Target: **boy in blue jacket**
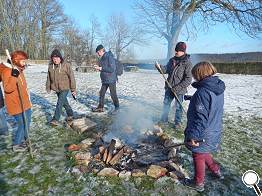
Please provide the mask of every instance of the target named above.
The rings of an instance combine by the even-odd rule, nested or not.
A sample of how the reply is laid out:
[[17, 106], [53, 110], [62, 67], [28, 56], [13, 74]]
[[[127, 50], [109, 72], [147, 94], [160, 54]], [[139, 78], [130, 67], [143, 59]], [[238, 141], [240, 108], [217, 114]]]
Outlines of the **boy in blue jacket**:
[[[194, 179], [186, 179], [184, 184], [200, 192], [204, 191], [205, 167], [206, 165], [215, 177], [222, 179], [223, 177], [221, 174], [219, 166], [213, 159], [211, 153], [219, 150], [220, 146], [222, 130], [222, 122], [224, 99], [225, 83], [216, 76], [214, 76], [217, 72], [216, 68], [209, 62], [200, 62], [193, 67], [192, 72], [193, 77], [196, 81], [191, 85], [197, 90], [191, 98], [187, 114], [187, 126], [184, 133], [187, 144], [187, 148], [192, 151], [195, 174]], [[204, 142], [195, 142], [201, 140]]]

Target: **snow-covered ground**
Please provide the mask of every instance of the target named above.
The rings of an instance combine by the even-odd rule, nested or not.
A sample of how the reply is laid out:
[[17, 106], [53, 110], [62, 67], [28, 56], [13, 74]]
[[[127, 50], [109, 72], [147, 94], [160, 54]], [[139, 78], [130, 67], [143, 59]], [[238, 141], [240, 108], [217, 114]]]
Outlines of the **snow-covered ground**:
[[[218, 74], [221, 79], [226, 83], [225, 100], [225, 104], [224, 108], [225, 112], [235, 116], [249, 117], [250, 116], [262, 117], [262, 76], [258, 75], [245, 75], [223, 74]], [[151, 70], [141, 70], [138, 72], [126, 72], [121, 76], [119, 78], [119, 82], [117, 85], [117, 92], [119, 96], [121, 105], [123, 106], [141, 104], [145, 107], [148, 107], [152, 109], [161, 110], [164, 93], [164, 82], [162, 76], [157, 71]], [[100, 80], [99, 73], [83, 73], [75, 72], [76, 81], [77, 81], [78, 102], [75, 102], [72, 98], [69, 98], [72, 106], [79, 114], [84, 113], [90, 113], [91, 109], [90, 106], [96, 106], [98, 99], [98, 93], [101, 85]], [[39, 97], [55, 105], [56, 99], [55, 93], [47, 94], [45, 90], [45, 84], [47, 72], [47, 65], [36, 65], [34, 66], [30, 66], [26, 71], [26, 76], [30, 92], [33, 93], [33, 97]], [[107, 103], [106, 106], [109, 110], [114, 109], [108, 92], [107, 94], [108, 105]], [[192, 94], [196, 90], [190, 86], [189, 89], [189, 94]], [[42, 107], [39, 104], [38, 107]]]
[[[30, 129], [30, 135], [33, 146], [36, 150], [34, 160], [24, 153], [13, 153], [10, 148], [11, 142], [11, 131], [16, 128], [12, 118], [8, 117], [8, 122], [10, 129], [9, 137], [0, 138], [0, 195], [129, 195], [196, 195], [195, 191], [191, 191], [180, 184], [175, 184], [168, 176], [156, 180], [145, 178], [136, 178], [130, 181], [97, 177], [90, 174], [85, 175], [85, 180], [79, 180], [79, 176], [75, 176], [67, 172], [72, 165], [72, 160], [65, 159], [66, 153], [64, 149], [65, 144], [77, 143], [86, 137], [91, 137], [98, 133], [103, 133], [108, 127], [114, 117], [105, 115], [114, 108], [108, 92], [106, 96], [105, 107], [107, 112], [103, 114], [93, 114], [90, 108], [97, 105], [100, 82], [99, 73], [83, 73], [75, 72], [77, 83], [77, 102], [69, 94], [69, 101], [75, 113], [89, 116], [99, 124], [97, 128], [85, 134], [80, 135], [62, 125], [57, 127], [50, 127], [47, 123], [52, 117], [57, 99], [55, 93], [47, 94], [45, 90], [45, 85], [47, 74], [47, 65], [33, 65], [26, 70], [26, 78], [31, 95], [33, 106], [32, 122]], [[220, 163], [225, 177], [224, 181], [210, 181], [207, 174], [205, 195], [253, 195], [253, 190], [246, 187], [241, 180], [241, 174], [248, 169], [256, 170], [261, 177], [262, 173], [261, 165], [262, 157], [261, 144], [262, 138], [261, 132], [262, 114], [262, 76], [218, 74], [220, 78], [226, 83], [225, 100], [224, 136], [222, 143], [222, 151], [214, 157]], [[122, 113], [124, 117], [133, 117], [147, 123], [144, 119], [159, 120], [161, 114], [164, 91], [164, 81], [160, 74], [153, 70], [141, 70], [137, 73], [125, 72], [119, 79], [117, 90], [122, 108], [132, 108], [132, 112]], [[185, 156], [183, 166], [192, 176], [193, 168], [192, 159], [189, 152], [182, 148], [182, 152]], [[162, 128], [166, 133], [173, 137], [183, 136], [182, 131], [175, 131], [170, 124]], [[190, 86], [189, 95], [195, 90]], [[189, 102], [184, 102], [185, 108]]]

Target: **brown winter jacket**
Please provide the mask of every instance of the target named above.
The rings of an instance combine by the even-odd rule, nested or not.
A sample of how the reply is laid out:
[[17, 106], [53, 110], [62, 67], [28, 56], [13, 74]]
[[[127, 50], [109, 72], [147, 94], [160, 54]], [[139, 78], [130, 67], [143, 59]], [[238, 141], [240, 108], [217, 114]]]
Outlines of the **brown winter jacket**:
[[76, 91], [76, 83], [73, 70], [72, 69], [70, 65], [66, 63], [63, 63], [58, 65], [50, 64], [49, 64], [47, 77], [46, 86], [46, 91], [49, 92], [52, 90], [56, 92], [58, 92], [66, 90], [71, 90], [71, 92]]
[[32, 106], [27, 88], [27, 84], [25, 78], [24, 73], [20, 71], [18, 78], [11, 76], [11, 65], [9, 64], [5, 64], [5, 65], [1, 63], [0, 66], [0, 79], [3, 83], [3, 89], [5, 96], [5, 102], [8, 114], [11, 115], [15, 115], [19, 114], [23, 112], [22, 110], [21, 103], [19, 98], [18, 89], [16, 84], [17, 80], [21, 87], [21, 94], [23, 105], [23, 107], [24, 111], [25, 111], [31, 108]]

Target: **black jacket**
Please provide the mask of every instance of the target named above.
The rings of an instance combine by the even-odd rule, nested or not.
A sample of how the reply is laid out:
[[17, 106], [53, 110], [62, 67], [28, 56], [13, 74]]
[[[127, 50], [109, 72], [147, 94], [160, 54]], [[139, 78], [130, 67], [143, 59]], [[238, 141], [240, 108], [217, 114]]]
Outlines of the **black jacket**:
[[[161, 66], [163, 73], [168, 74], [168, 78], [167, 79], [177, 94], [186, 94], [187, 90], [187, 87], [191, 84], [192, 78], [191, 70], [192, 68], [192, 64], [190, 60], [190, 55], [185, 54], [184, 56], [180, 57], [175, 57], [175, 56], [170, 59], [166, 66]], [[167, 84], [165, 84], [165, 89], [167, 89], [169, 88]]]

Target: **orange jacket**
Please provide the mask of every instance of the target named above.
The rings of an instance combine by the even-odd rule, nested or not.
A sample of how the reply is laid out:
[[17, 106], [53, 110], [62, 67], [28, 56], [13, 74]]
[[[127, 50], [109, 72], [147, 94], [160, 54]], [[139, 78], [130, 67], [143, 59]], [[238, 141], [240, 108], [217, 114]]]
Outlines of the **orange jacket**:
[[[8, 114], [10, 115], [14, 115], [19, 114], [23, 112], [22, 110], [21, 103], [18, 92], [17, 81], [20, 85], [21, 89], [21, 96], [23, 104], [23, 107], [24, 111], [31, 108], [32, 106], [30, 99], [29, 94], [27, 90], [27, 86], [25, 78], [24, 73], [20, 71], [18, 78], [11, 76], [11, 71], [12, 69], [1, 63], [0, 66], [0, 82], [2, 79], [3, 85], [3, 89], [5, 96], [5, 102]], [[10, 66], [10, 65], [11, 64], [7, 65]]]

